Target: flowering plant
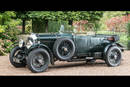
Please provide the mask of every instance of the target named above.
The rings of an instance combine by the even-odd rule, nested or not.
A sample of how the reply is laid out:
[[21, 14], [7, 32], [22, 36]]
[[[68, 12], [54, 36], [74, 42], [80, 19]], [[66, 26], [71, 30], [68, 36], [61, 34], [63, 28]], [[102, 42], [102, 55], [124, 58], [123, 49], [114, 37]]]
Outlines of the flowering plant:
[[106, 21], [106, 23], [108, 30], [114, 31], [118, 31], [119, 33], [119, 31], [124, 32], [126, 32], [126, 25], [128, 22], [129, 20], [130, 22], [130, 14], [126, 16], [124, 16], [118, 17], [120, 16], [113, 17], [110, 19]]

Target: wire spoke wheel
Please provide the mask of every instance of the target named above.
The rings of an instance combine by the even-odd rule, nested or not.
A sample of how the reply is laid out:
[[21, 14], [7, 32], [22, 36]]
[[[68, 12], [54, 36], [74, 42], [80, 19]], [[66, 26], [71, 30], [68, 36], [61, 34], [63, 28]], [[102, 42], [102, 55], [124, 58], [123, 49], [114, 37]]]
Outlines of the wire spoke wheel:
[[114, 47], [110, 48], [107, 55], [106, 62], [109, 66], [118, 66], [120, 64], [122, 56], [121, 51], [118, 47]]
[[43, 66], [45, 64], [45, 60], [43, 56], [44, 55], [38, 54], [34, 56], [34, 59], [32, 59], [32, 63], [35, 68], [39, 68]]
[[13, 66], [17, 68], [20, 67], [25, 67], [26, 66], [26, 62], [25, 58], [26, 56], [21, 49], [22, 48], [20, 48], [18, 46], [14, 47], [11, 51], [11, 52], [9, 56], [10, 62]]
[[23, 53], [22, 55], [21, 50], [17, 50], [14, 55], [13, 60], [14, 62], [19, 63], [20, 63], [20, 60], [23, 59]]
[[58, 50], [61, 56], [65, 56], [69, 55], [73, 48], [71, 47], [73, 47], [71, 43], [67, 41], [63, 41], [60, 45], [58, 49], [60, 50]]
[[57, 39], [53, 47], [53, 51], [56, 57], [60, 59], [61, 60], [70, 60], [73, 56], [75, 53], [75, 45], [72, 39], [68, 38], [59, 38], [61, 39]]
[[46, 71], [46, 69], [47, 69], [50, 62], [50, 56], [47, 50], [42, 48], [38, 48], [30, 52], [27, 60], [27, 65], [30, 70], [35, 73], [37, 73]]
[[115, 49], [111, 51], [109, 58], [110, 61], [114, 64], [118, 63], [118, 61], [119, 61], [121, 56], [120, 55], [119, 51]]

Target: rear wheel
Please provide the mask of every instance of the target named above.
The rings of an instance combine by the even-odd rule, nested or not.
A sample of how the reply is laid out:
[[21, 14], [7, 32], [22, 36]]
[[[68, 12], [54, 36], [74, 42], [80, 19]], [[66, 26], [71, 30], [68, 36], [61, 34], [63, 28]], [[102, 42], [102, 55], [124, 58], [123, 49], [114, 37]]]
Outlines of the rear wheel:
[[55, 55], [55, 56], [61, 60], [68, 60], [72, 58], [75, 52], [75, 45], [73, 41], [71, 39], [67, 38], [63, 38], [56, 40], [56, 41], [53, 47], [53, 51]]
[[37, 73], [46, 71], [46, 69], [47, 69], [50, 62], [50, 56], [48, 52], [44, 49], [40, 48], [36, 49], [30, 52], [27, 60], [27, 65], [28, 67], [32, 72]]
[[106, 56], [106, 60], [105, 61], [108, 66], [114, 67], [120, 65], [122, 56], [121, 51], [118, 47], [114, 46], [116, 47], [111, 47], [108, 51]]

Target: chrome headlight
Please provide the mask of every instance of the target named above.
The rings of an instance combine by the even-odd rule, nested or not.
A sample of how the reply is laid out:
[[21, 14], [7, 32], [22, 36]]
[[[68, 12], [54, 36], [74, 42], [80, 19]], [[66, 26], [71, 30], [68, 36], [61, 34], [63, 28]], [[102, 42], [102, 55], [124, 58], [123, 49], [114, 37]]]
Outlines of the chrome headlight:
[[23, 46], [24, 42], [21, 38], [19, 42], [19, 47], [21, 48]]
[[26, 47], [29, 49], [32, 45], [37, 43], [38, 41], [37, 42], [37, 38], [36, 34], [34, 34], [32, 33], [28, 38], [26, 43]]
[[33, 34], [33, 33], [29, 36], [34, 40], [38, 39], [37, 38], [36, 34]]

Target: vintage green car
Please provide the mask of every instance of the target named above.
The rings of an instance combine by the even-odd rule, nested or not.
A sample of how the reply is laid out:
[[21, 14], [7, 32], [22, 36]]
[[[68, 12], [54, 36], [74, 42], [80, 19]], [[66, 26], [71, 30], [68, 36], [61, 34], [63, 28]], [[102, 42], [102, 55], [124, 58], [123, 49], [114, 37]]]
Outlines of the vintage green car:
[[48, 34], [44, 33], [42, 34], [38, 33], [34, 33], [29, 36], [27, 41], [26, 42], [22, 40], [20, 42], [19, 40], [19, 45], [16, 45], [12, 50], [9, 57], [11, 64], [15, 67], [25, 67], [27, 64], [27, 66], [31, 71], [36, 73], [45, 71], [50, 63], [54, 66], [54, 62], [58, 60], [61, 61], [66, 61], [70, 62], [77, 61], [84, 61], [88, 62], [90, 61], [94, 61], [97, 59], [101, 59], [105, 61], [108, 66], [110, 66], [114, 67], [120, 65], [122, 56], [122, 51], [124, 51], [123, 46], [120, 44], [116, 42], [119, 41], [119, 36], [115, 35], [93, 34], [95, 35], [80, 34], [72, 33], [65, 33], [62, 32], [58, 33], [52, 33]]

